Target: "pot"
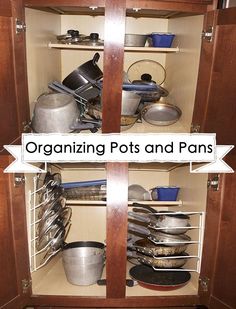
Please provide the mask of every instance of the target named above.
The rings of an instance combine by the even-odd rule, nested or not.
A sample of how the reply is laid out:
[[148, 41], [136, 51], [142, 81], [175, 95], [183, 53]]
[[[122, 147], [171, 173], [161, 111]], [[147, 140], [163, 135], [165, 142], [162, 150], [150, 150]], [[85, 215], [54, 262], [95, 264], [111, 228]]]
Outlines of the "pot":
[[63, 265], [67, 279], [71, 283], [77, 285], [90, 285], [95, 283], [101, 278], [104, 265], [105, 257], [105, 245], [102, 243], [94, 241], [79, 241], [77, 242], [73, 242], [65, 245], [62, 254], [62, 259]]
[[144, 47], [147, 39], [148, 37], [148, 35], [142, 34], [125, 34], [125, 41], [124, 45], [126, 46], [133, 47]]
[[72, 95], [60, 93], [54, 93], [52, 94], [46, 94], [39, 97], [37, 101], [35, 106], [31, 124], [33, 130], [37, 133], [68, 133], [76, 130], [93, 129], [95, 124], [89, 123], [84, 123], [79, 120], [80, 116], [78, 107], [76, 102]]
[[187, 271], [156, 271], [151, 268], [151, 267], [144, 265], [137, 265], [133, 267], [132, 267], [129, 272], [131, 277], [135, 280], [137, 280], [139, 285], [145, 288], [151, 289], [154, 290], [165, 290], [165, 291], [178, 289], [178, 288], [182, 287], [188, 283], [191, 277], [190, 273]]
[[134, 93], [135, 92], [125, 91], [123, 89], [122, 94], [122, 99], [121, 114], [124, 115], [134, 115], [136, 112], [138, 108], [141, 98], [138, 94]]
[[[121, 123], [120, 121], [121, 127], [121, 131], [127, 130], [127, 129], [131, 128], [140, 117], [140, 113], [136, 113], [133, 115], [121, 115]], [[98, 120], [101, 120], [102, 118], [102, 109], [101, 104], [97, 103], [95, 104], [88, 104], [88, 109], [87, 113], [92, 117]]]
[[73, 90], [80, 89], [85, 89], [103, 77], [103, 73], [98, 66], [97, 63], [100, 57], [101, 56], [97, 53], [96, 52], [93, 58], [93, 59], [86, 62], [80, 66], [72, 72], [64, 79], [62, 83], [69, 88]]

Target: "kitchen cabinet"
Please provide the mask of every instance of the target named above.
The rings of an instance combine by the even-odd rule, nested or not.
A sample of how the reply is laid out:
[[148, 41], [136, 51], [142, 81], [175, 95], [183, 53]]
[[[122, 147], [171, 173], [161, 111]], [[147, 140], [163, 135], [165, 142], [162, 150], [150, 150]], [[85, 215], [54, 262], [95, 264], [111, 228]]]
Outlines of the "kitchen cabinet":
[[[73, 20], [73, 15], [67, 16], [52, 14], [52, 12], [73, 11], [79, 14], [88, 13], [88, 7], [98, 6], [97, 12], [91, 8], [89, 12], [98, 18], [102, 15], [101, 25], [105, 27], [104, 37], [105, 41], [103, 63], [104, 80], [103, 99], [103, 133], [120, 132], [120, 111], [121, 89], [123, 70], [129, 58], [142, 56], [124, 51], [123, 40], [126, 29], [125, 22], [126, 16], [141, 16], [158, 19], [161, 13], [172, 18], [168, 19], [166, 29], [189, 28], [197, 36], [202, 29], [191, 29], [191, 15], [200, 14], [192, 19], [199, 24], [204, 15], [204, 27], [211, 21], [216, 28], [212, 42], [203, 41], [200, 54], [200, 42], [198, 38], [198, 53], [195, 57], [200, 57], [199, 75], [197, 61], [192, 75], [195, 85], [191, 91], [191, 106], [187, 105], [189, 112], [184, 112], [187, 116], [186, 126], [172, 132], [190, 132], [192, 116], [195, 127], [202, 132], [217, 132], [217, 143], [235, 144], [234, 129], [235, 104], [232, 103], [235, 95], [233, 71], [235, 58], [235, 41], [230, 37], [235, 35], [235, 9], [206, 13], [210, 1], [105, 1], [59, 1], [48, 0], [44, 1], [27, 0], [25, 6], [41, 10], [26, 9], [27, 19], [42, 20], [39, 24], [29, 22], [26, 34], [29, 38], [27, 46], [28, 50], [27, 61], [28, 73], [29, 100], [31, 104], [40, 93], [46, 91], [47, 82], [53, 79], [59, 79], [75, 67], [79, 57], [89, 57], [88, 52], [62, 50], [54, 48], [48, 49], [49, 37], [53, 39], [60, 29], [61, 21], [65, 30], [69, 20]], [[23, 188], [14, 189], [12, 183], [13, 178], [1, 173], [1, 179], [4, 183], [4, 190], [1, 194], [1, 230], [10, 243], [4, 244], [9, 255], [1, 257], [7, 262], [6, 270], [1, 280], [1, 287], [8, 282], [13, 282], [10, 288], [1, 289], [5, 294], [1, 304], [4, 308], [20, 308], [25, 304], [39, 306], [90, 307], [154, 307], [193, 306], [197, 304], [210, 304], [210, 308], [235, 308], [234, 293], [230, 289], [226, 292], [220, 285], [224, 277], [224, 285], [234, 286], [235, 270], [234, 262], [235, 248], [233, 244], [234, 224], [233, 208], [235, 179], [235, 175], [222, 175], [220, 182], [220, 191], [209, 190], [206, 209], [206, 227], [204, 243], [200, 288], [196, 282], [191, 292], [157, 295], [143, 289], [129, 290], [125, 286], [126, 271], [127, 195], [129, 168], [127, 164], [115, 163], [108, 163], [104, 172], [108, 180], [106, 209], [103, 205], [97, 213], [106, 224], [100, 229], [101, 241], [105, 236], [107, 244], [107, 256], [106, 267], [107, 287], [102, 289], [102, 295], [97, 295], [91, 290], [86, 293], [75, 291], [46, 293], [39, 290], [35, 292], [36, 281], [33, 282], [33, 291], [26, 286], [30, 284], [27, 243], [25, 220], [25, 204], [22, 193], [15, 199], [16, 191]], [[1, 19], [1, 26], [7, 29], [1, 39], [1, 59], [3, 70], [2, 92], [1, 104], [7, 101], [9, 109], [1, 107], [7, 115], [1, 113], [1, 127], [4, 131], [2, 144], [13, 142], [23, 130], [23, 123], [29, 120], [29, 109], [27, 92], [24, 33], [16, 35], [14, 31], [14, 20], [16, 16], [23, 20], [23, 7], [19, 1], [6, 2], [0, 5]], [[191, 47], [186, 48], [182, 45], [177, 53], [164, 56], [169, 69], [174, 62], [187, 66], [181, 55], [181, 47], [186, 58]], [[166, 86], [173, 90], [172, 97], [178, 99], [179, 92], [175, 85], [184, 77], [179, 69], [174, 78], [171, 71]], [[134, 130], [147, 133], [157, 129], [138, 123]], [[7, 166], [8, 159], [1, 155], [1, 166]], [[20, 217], [21, 226], [17, 228], [14, 216]], [[119, 29], [115, 36], [111, 30], [113, 25]], [[40, 36], [40, 28], [47, 38], [46, 46], [43, 36]], [[85, 206], [75, 206], [79, 214]], [[86, 209], [88, 215], [93, 213], [92, 206]], [[223, 269], [227, 273], [223, 277], [221, 263], [225, 265]], [[194, 54], [189, 53], [191, 66]], [[33, 61], [35, 54], [41, 62]], [[6, 119], [10, 119], [12, 125], [6, 124]], [[230, 156], [231, 162], [235, 163], [234, 157]], [[13, 274], [10, 279], [7, 269]], [[7, 88], [13, 83], [14, 89]], [[132, 8], [142, 8], [135, 12]], [[145, 175], [144, 167], [140, 174]], [[3, 224], [7, 219], [10, 225]], [[14, 74], [9, 74], [8, 67]], [[225, 104], [220, 104], [223, 97]], [[226, 257], [229, 251], [230, 258]], [[66, 63], [70, 59], [72, 63]], [[65, 63], [64, 67], [59, 63]], [[196, 100], [194, 105], [195, 91]]]

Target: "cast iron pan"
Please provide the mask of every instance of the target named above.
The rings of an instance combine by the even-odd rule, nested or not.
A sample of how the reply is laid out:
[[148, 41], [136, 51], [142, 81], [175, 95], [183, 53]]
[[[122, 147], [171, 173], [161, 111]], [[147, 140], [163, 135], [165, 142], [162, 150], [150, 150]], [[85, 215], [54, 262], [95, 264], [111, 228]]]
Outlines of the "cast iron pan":
[[140, 286], [150, 289], [155, 290], [164, 290], [162, 291], [174, 290], [182, 287], [187, 284], [191, 277], [190, 273], [187, 271], [154, 271], [151, 267], [144, 265], [137, 265], [133, 267], [132, 267], [129, 272], [132, 279], [136, 280]]

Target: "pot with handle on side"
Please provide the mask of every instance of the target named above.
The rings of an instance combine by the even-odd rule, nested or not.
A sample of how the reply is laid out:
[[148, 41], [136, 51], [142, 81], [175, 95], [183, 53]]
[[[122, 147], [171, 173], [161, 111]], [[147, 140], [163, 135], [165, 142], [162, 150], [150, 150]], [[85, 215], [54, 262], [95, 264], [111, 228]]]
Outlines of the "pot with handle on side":
[[84, 130], [88, 129], [92, 130], [96, 125], [90, 122], [86, 123], [80, 120], [80, 115], [78, 107], [76, 102], [73, 96], [68, 94], [58, 93], [53, 93], [49, 94], [45, 94], [39, 97], [37, 101], [35, 106], [31, 124], [33, 130], [37, 133], [67, 133], [71, 132], [75, 130]]

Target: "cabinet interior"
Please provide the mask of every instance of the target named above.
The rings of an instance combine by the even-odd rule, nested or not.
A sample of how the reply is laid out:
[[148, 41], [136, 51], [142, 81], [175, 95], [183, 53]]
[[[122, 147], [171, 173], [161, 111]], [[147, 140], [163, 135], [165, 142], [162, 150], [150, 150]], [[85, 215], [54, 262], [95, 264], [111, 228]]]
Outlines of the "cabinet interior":
[[[158, 210], [201, 212], [205, 212], [206, 205], [207, 183], [207, 174], [194, 174], [189, 172], [189, 166], [175, 164], [171, 168], [169, 164], [164, 163], [155, 165], [135, 164], [130, 165], [129, 170], [129, 184], [141, 184], [147, 191], [155, 186], [174, 185], [180, 187], [180, 192], [178, 198], [181, 202], [180, 205], [161, 205], [155, 206], [154, 201], [150, 202], [151, 206]], [[106, 288], [95, 284], [90, 286], [78, 286], [68, 283], [62, 265], [61, 252], [51, 259], [49, 263], [38, 270], [32, 272], [32, 282], [33, 294], [38, 295], [60, 295], [83, 296], [106, 296]], [[73, 201], [67, 200], [67, 205], [72, 208], [71, 228], [67, 237], [66, 242], [85, 240], [92, 240], [104, 242], [106, 238], [106, 203], [98, 204], [94, 202]], [[82, 181], [87, 180], [102, 179], [106, 179], [106, 170], [104, 165], [96, 166], [89, 164], [80, 166], [79, 164], [63, 166], [57, 164], [54, 168], [61, 173], [63, 182]], [[154, 291], [143, 288], [138, 285], [126, 288], [126, 296], [193, 295], [197, 295], [198, 291], [198, 273], [191, 271], [191, 280], [187, 285], [179, 289], [171, 291]], [[29, 190], [32, 190], [32, 181], [33, 175], [28, 175], [26, 183], [26, 197], [29, 197]], [[190, 244], [186, 252], [190, 255], [197, 255], [197, 244]], [[198, 235], [198, 229], [193, 229], [187, 233], [193, 239], [197, 239]], [[189, 260], [185, 267], [190, 268], [196, 267], [193, 260]], [[129, 269], [134, 265], [127, 261], [127, 278], [129, 278]], [[191, 225], [193, 226], [197, 224], [195, 216], [191, 216]], [[107, 277], [105, 267], [103, 273], [103, 278]], [[31, 234], [29, 218], [28, 217], [29, 235]], [[28, 199], [27, 206], [28, 214], [30, 208]], [[132, 210], [131, 204], [126, 210]]]
[[[143, 133], [146, 132], [190, 132], [191, 123], [194, 105], [195, 94], [197, 81], [203, 20], [203, 15], [197, 15], [174, 18], [176, 14], [172, 14], [172, 18], [158, 18], [143, 14], [147, 17], [141, 17], [140, 12], [131, 17], [128, 9], [126, 20], [126, 33], [139, 33], [141, 34], [155, 32], [172, 32], [177, 35], [172, 45], [179, 48], [179, 52], [158, 52], [158, 48], [155, 52], [145, 52], [138, 49], [135, 51], [125, 51], [124, 62], [124, 69], [126, 72], [130, 65], [136, 61], [144, 59], [150, 59], [158, 62], [166, 69], [166, 81], [161, 85], [169, 91], [169, 96], [160, 100], [179, 106], [183, 114], [178, 122], [169, 126], [157, 126], [146, 123], [143, 119], [142, 123], [137, 123], [131, 128], [125, 132]], [[32, 115], [33, 110], [36, 99], [40, 94], [48, 91], [47, 84], [54, 80], [62, 81], [65, 77], [77, 67], [92, 58], [96, 50], [76, 50], [72, 49], [47, 47], [49, 43], [56, 43], [56, 35], [65, 33], [69, 29], [79, 29], [80, 33], [88, 35], [92, 32], [98, 32], [101, 39], [104, 39], [104, 15], [76, 15], [56, 14], [27, 8], [25, 9], [27, 29], [26, 33], [27, 55], [28, 79], [30, 110]], [[98, 64], [102, 70], [103, 64], [103, 50], [98, 50], [100, 57]]]

